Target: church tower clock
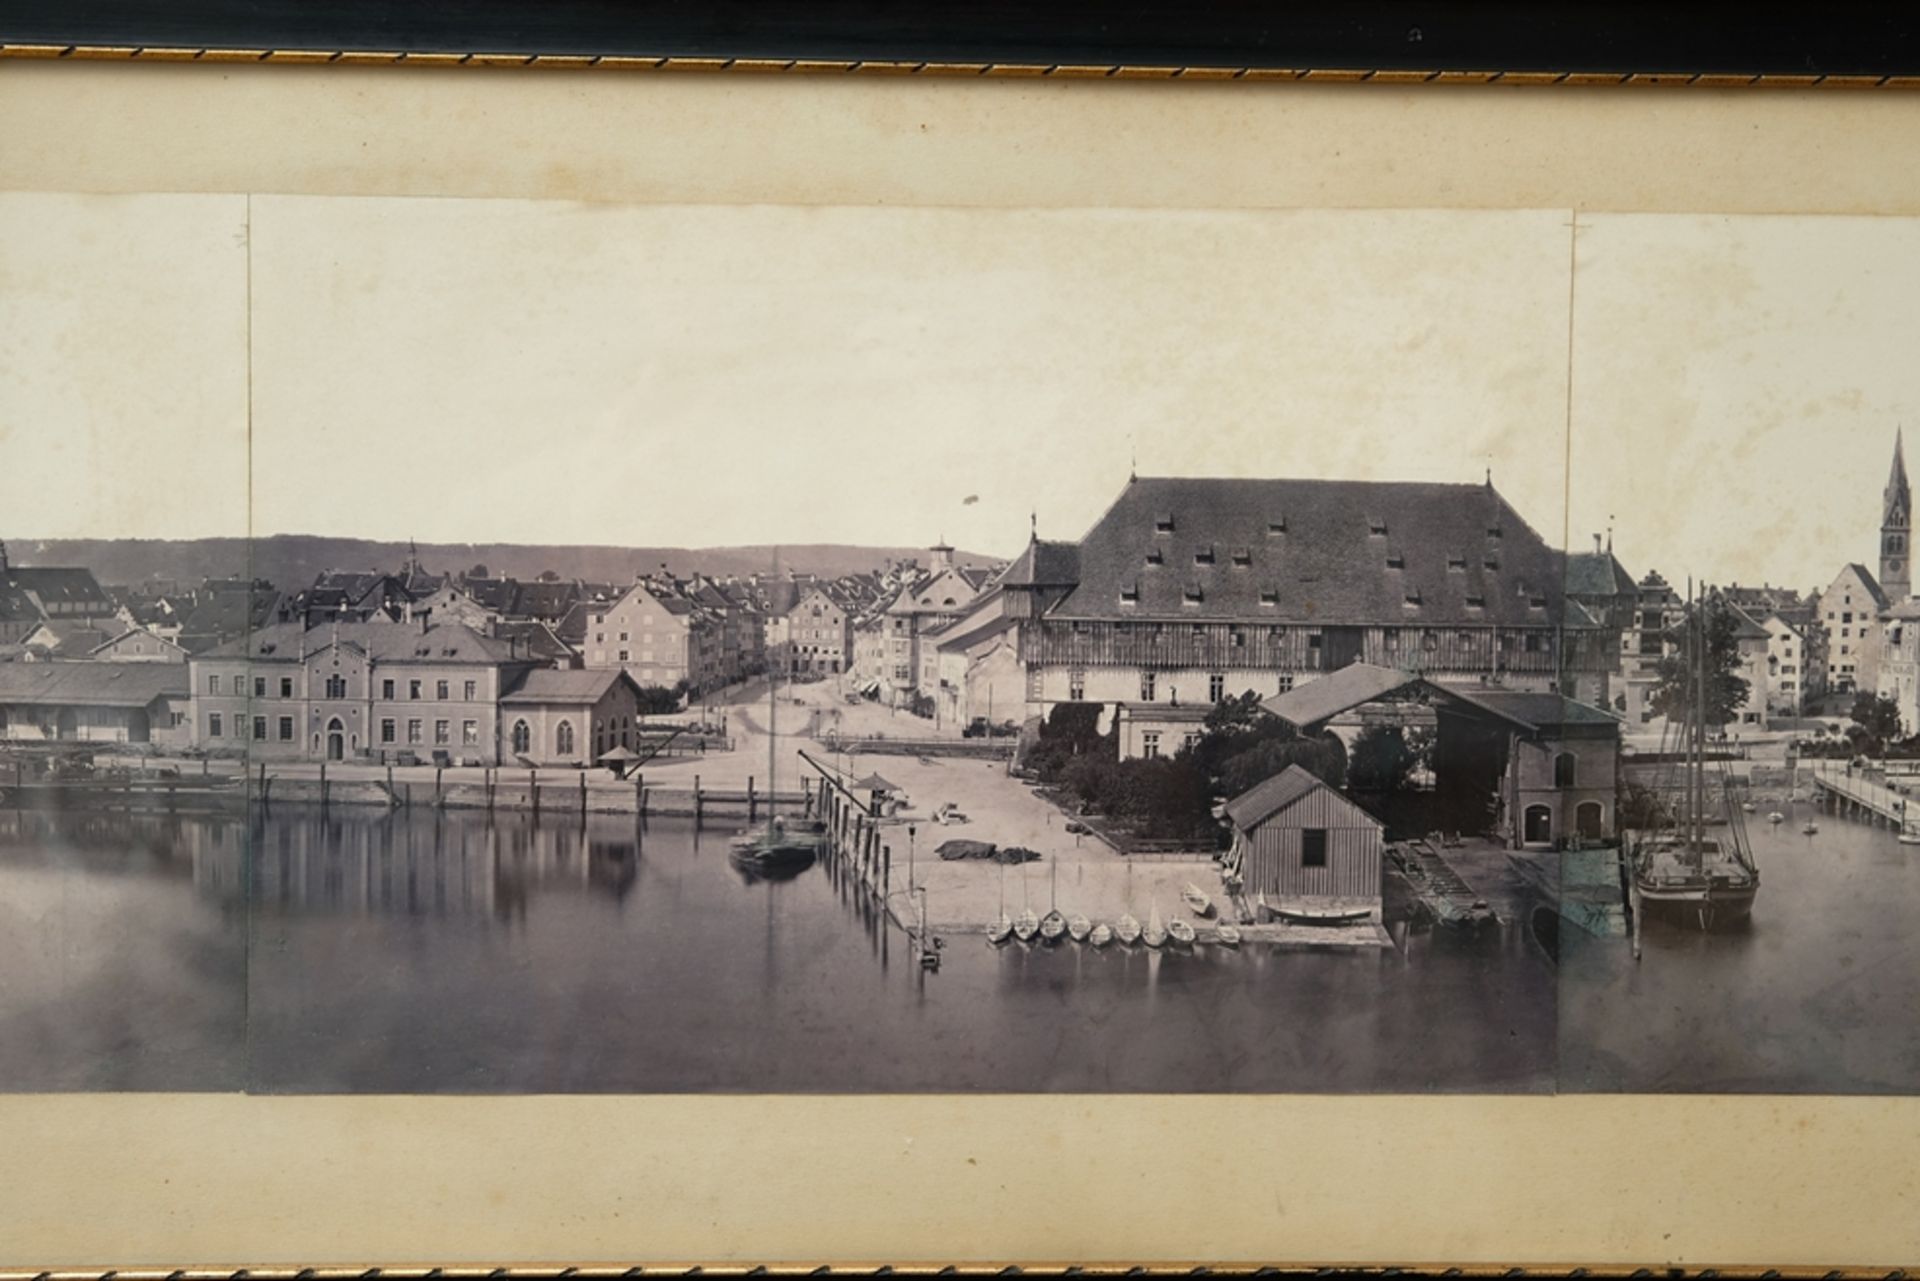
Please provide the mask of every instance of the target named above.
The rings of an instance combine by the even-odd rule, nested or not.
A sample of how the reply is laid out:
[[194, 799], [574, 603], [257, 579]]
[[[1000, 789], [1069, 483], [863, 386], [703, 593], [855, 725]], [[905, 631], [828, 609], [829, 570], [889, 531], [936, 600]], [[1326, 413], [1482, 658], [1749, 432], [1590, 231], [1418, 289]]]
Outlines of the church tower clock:
[[1880, 583], [1890, 599], [1897, 602], [1911, 596], [1912, 529], [1911, 524], [1912, 500], [1904, 465], [1901, 435], [1897, 430], [1895, 449], [1889, 478], [1883, 497], [1883, 517], [1881, 533]]

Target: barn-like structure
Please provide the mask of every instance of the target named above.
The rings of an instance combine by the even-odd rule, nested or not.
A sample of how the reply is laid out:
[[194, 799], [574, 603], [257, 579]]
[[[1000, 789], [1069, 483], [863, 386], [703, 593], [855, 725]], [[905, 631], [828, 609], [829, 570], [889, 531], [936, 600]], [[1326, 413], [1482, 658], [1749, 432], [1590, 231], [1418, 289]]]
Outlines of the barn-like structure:
[[1374, 922], [1381, 920], [1383, 827], [1379, 820], [1301, 766], [1293, 765], [1226, 803], [1226, 814], [1234, 828], [1234, 844], [1228, 862], [1241, 878], [1245, 897], [1262, 898], [1277, 909], [1300, 908], [1316, 911], [1366, 909]]

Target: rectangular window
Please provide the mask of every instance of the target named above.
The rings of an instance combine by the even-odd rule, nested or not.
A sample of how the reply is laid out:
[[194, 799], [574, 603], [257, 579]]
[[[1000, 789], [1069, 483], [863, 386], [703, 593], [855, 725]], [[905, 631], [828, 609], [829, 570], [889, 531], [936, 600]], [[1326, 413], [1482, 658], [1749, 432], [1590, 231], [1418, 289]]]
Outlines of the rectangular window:
[[423, 742], [423, 721], [419, 719], [409, 719], [407, 723], [407, 743], [412, 744], [419, 744]]
[[1071, 669], [1069, 675], [1069, 700], [1078, 702], [1085, 700], [1085, 675], [1082, 669]]
[[263, 716], [253, 717], [253, 739], [263, 741], [267, 739], [267, 718]]
[[255, 697], [260, 698], [265, 698], [267, 691], [267, 682], [265, 677], [256, 677], [254, 680], [254, 687], [253, 692]]
[[423, 682], [417, 679], [408, 681], [409, 696], [409, 700], [416, 701], [422, 699]]
[[283, 716], [278, 718], [277, 728], [279, 741], [288, 742], [292, 740], [294, 732], [294, 719], [289, 716]]
[[382, 691], [381, 696], [384, 700], [391, 701], [396, 698], [395, 681], [391, 679], [382, 680], [381, 689]]
[[390, 744], [396, 742], [396, 720], [389, 718], [380, 720], [380, 741], [384, 744]]
[[618, 662], [625, 663], [630, 661], [630, 650], [623, 649], [618, 652]]
[[221, 689], [220, 678], [219, 674], [209, 674], [207, 693], [218, 695]]
[[477, 720], [465, 720], [462, 724], [462, 741], [464, 745], [471, 746], [477, 745], [479, 741], [478, 726]]
[[436, 683], [436, 699], [443, 701], [450, 699], [450, 682], [442, 680]]
[[464, 681], [463, 688], [463, 697], [464, 701], [472, 702], [477, 700], [477, 682], [472, 680]]
[[448, 745], [451, 741], [451, 723], [447, 720], [435, 720], [434, 741], [436, 745]]
[[223, 736], [223, 718], [221, 713], [210, 713], [208, 719], [208, 735], [212, 738], [218, 738]]
[[1155, 731], [1150, 731], [1142, 733], [1142, 754], [1144, 758], [1151, 759], [1157, 758], [1160, 754], [1160, 733]]
[[1156, 673], [1149, 671], [1142, 673], [1140, 684], [1140, 700], [1146, 702], [1154, 702], [1156, 697]]
[[291, 699], [293, 696], [293, 680], [289, 677], [282, 677], [279, 684], [280, 697], [283, 699]]
[[1290, 673], [1281, 673], [1278, 678], [1278, 692], [1282, 694], [1290, 692], [1294, 687], [1295, 677]]
[[1208, 682], [1209, 693], [1208, 697], [1210, 702], [1218, 703], [1224, 698], [1225, 688], [1225, 678], [1223, 673], [1214, 673], [1209, 675]]
[[1326, 829], [1318, 828], [1307, 828], [1302, 830], [1301, 847], [1301, 867], [1306, 868], [1326, 867], [1328, 863], [1328, 833]]
[[346, 682], [344, 676], [336, 674], [328, 677], [326, 684], [326, 697], [330, 699], [344, 699], [346, 695]]

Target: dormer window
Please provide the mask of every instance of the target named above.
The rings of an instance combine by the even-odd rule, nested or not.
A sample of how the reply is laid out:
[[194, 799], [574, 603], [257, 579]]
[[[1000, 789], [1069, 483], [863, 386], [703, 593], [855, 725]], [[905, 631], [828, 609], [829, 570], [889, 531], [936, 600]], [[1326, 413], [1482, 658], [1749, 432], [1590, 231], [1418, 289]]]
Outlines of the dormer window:
[[1163, 551], [1157, 547], [1149, 550], [1146, 554], [1145, 563], [1150, 566], [1162, 566], [1165, 560]]
[[1121, 588], [1119, 595], [1120, 605], [1137, 605], [1139, 598], [1139, 589], [1136, 585]]
[[1373, 519], [1369, 523], [1370, 535], [1376, 537], [1385, 537], [1389, 531], [1387, 525], [1383, 520]]
[[1499, 561], [1497, 557], [1488, 556], [1483, 561], [1483, 566], [1486, 571], [1498, 571], [1499, 567]]
[[1231, 553], [1231, 563], [1237, 567], [1250, 567], [1252, 558], [1250, 550], [1245, 548], [1236, 548]]
[[1466, 558], [1462, 556], [1453, 555], [1448, 557], [1447, 564], [1448, 571], [1458, 571], [1463, 572], [1466, 568]]
[[1534, 595], [1529, 598], [1529, 604], [1531, 609], [1545, 609], [1547, 605], [1547, 600], [1544, 596]]
[[1405, 569], [1404, 555], [1397, 551], [1388, 553], [1386, 560], [1386, 567], [1390, 569]]
[[1466, 607], [1473, 609], [1484, 609], [1485, 605], [1485, 599], [1484, 595], [1474, 594], [1468, 594], [1465, 599]]
[[1214, 548], [1210, 545], [1204, 548], [1196, 550], [1194, 554], [1194, 564], [1205, 566], [1213, 565], [1216, 559]]
[[1169, 534], [1175, 531], [1175, 521], [1171, 512], [1155, 517], [1155, 532], [1161, 534]]
[[1183, 594], [1183, 603], [1190, 605], [1196, 605], [1202, 602], [1204, 598], [1203, 590], [1199, 585], [1195, 584], [1185, 588]]
[[1404, 603], [1410, 607], [1419, 607], [1422, 603], [1421, 594], [1417, 588], [1408, 590], [1404, 596]]
[[1274, 589], [1262, 589], [1259, 594], [1259, 604], [1264, 607], [1277, 607], [1278, 601], [1278, 592]]
[[1489, 539], [1497, 540], [1503, 537], [1503, 531], [1501, 526], [1497, 524], [1493, 524], [1488, 527], [1486, 533]]
[[1288, 527], [1286, 519], [1282, 517], [1272, 518], [1268, 523], [1267, 530], [1268, 536], [1279, 536], [1287, 533]]

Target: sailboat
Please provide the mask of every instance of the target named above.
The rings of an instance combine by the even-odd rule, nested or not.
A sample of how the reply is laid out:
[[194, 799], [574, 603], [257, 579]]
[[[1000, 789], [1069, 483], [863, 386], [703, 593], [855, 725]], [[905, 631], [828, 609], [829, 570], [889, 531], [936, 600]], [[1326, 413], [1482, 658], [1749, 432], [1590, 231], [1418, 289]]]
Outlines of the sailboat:
[[1076, 914], [1067, 920], [1067, 929], [1070, 938], [1077, 942], [1087, 942], [1093, 927], [1089, 919], [1083, 914]]
[[1139, 942], [1142, 937], [1142, 929], [1140, 923], [1129, 912], [1122, 915], [1116, 922], [1113, 929], [1114, 936], [1123, 944], [1130, 947]]
[[990, 943], [996, 945], [1002, 944], [1012, 935], [1014, 927], [1012, 921], [1007, 914], [1005, 900], [1004, 873], [1005, 865], [1000, 863], [1000, 907], [997, 920], [989, 927], [987, 936]]
[[1013, 926], [1013, 934], [1023, 943], [1031, 942], [1039, 930], [1039, 921], [1027, 901], [1027, 880], [1024, 863], [1022, 864], [1023, 912]]
[[1052, 886], [1050, 890], [1050, 911], [1040, 919], [1039, 931], [1043, 941], [1049, 944], [1057, 943], [1067, 930], [1066, 918], [1057, 909], [1057, 861], [1049, 865], [1052, 876]]
[[[1748, 920], [1761, 878], [1748, 845], [1744, 813], [1735, 801], [1731, 780], [1722, 775], [1717, 801], [1711, 797], [1706, 772], [1707, 597], [1689, 608], [1684, 653], [1689, 661], [1684, 761], [1685, 798], [1669, 824], [1640, 833], [1632, 852], [1634, 884], [1642, 910], [1650, 917], [1663, 917], [1704, 930], [1722, 928]], [[1723, 835], [1708, 837], [1709, 809], [1723, 810]]]
[[1094, 925], [1089, 933], [1088, 940], [1094, 948], [1104, 948], [1112, 942], [1115, 936], [1115, 930], [1104, 922]]
[[765, 828], [753, 827], [741, 832], [730, 842], [730, 852], [734, 861], [750, 871], [779, 871], [796, 872], [810, 865], [817, 858], [824, 841], [824, 833], [815, 826], [791, 825], [777, 815], [777, 780], [779, 749], [777, 723], [778, 663], [768, 666], [768, 767], [767, 822]]

